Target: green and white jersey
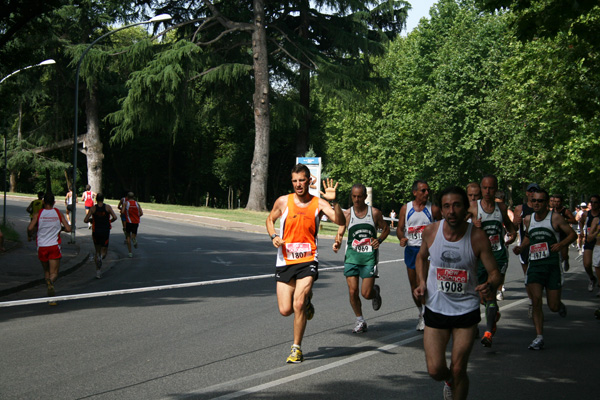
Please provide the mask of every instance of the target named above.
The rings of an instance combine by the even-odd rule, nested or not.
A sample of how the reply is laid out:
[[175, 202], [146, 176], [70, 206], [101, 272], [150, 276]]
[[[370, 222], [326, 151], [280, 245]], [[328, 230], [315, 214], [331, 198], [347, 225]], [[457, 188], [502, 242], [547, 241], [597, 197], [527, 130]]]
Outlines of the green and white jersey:
[[490, 213], [486, 212], [481, 205], [481, 200], [477, 200], [477, 219], [481, 218], [482, 229], [485, 231], [490, 241], [493, 254], [499, 266], [509, 261], [508, 260], [508, 254], [504, 239], [504, 230], [502, 214], [498, 205], [494, 203], [494, 211]]
[[378, 251], [373, 249], [372, 242], [376, 240], [377, 231], [372, 213], [372, 207], [368, 206], [366, 215], [362, 218], [358, 218], [354, 211], [354, 206], [350, 210], [351, 214], [348, 226], [348, 237], [346, 245], [345, 264], [368, 265], [377, 265], [378, 259]]
[[560, 264], [560, 259], [559, 252], [551, 252], [550, 250], [553, 245], [559, 242], [559, 233], [552, 225], [552, 218], [553, 212], [549, 211], [545, 218], [541, 221], [536, 220], [536, 213], [531, 214], [530, 224], [528, 230], [530, 243], [529, 252], [529, 266], [550, 265]]

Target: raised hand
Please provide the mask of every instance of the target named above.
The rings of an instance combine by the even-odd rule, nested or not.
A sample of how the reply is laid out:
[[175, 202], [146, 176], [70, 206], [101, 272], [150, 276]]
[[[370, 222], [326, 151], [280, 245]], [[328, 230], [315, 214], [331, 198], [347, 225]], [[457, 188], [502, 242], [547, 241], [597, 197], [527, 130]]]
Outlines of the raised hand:
[[333, 179], [329, 179], [323, 180], [323, 187], [325, 191], [326, 192], [320, 191], [321, 194], [323, 199], [327, 201], [334, 201], [336, 198], [336, 192], [338, 185], [336, 182], [334, 187], [333, 183]]

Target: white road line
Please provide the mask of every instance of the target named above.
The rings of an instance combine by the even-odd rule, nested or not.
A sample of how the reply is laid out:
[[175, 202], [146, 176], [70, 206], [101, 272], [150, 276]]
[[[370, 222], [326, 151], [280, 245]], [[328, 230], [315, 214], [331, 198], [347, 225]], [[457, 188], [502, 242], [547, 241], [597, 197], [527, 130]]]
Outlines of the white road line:
[[[40, 298], [14, 301], [0, 302], [0, 307], [7, 307], [34, 304], [45, 303], [52, 301], [65, 301], [99, 297], [138, 293], [174, 289], [221, 284], [254, 280], [261, 279], [273, 278], [274, 274], [273, 274], [223, 279], [219, 280], [191, 282], [186, 283], [166, 285], [127, 289], [79, 294], [50, 297], [44, 297]], [[320, 272], [330, 271], [334, 270], [343, 269], [343, 266], [334, 266], [336, 267], [319, 268]], [[379, 263], [381, 264], [400, 261], [398, 260], [392, 260]]]
[[[416, 333], [412, 332], [397, 333], [380, 338], [377, 341], [384, 341], [404, 336], [408, 334], [412, 335], [411, 337], [386, 345], [380, 347], [376, 349], [357, 354], [316, 368], [283, 378], [252, 387], [244, 389], [214, 398], [213, 400], [224, 400], [237, 398], [249, 394], [254, 393], [310, 376], [325, 371], [345, 365], [413, 342], [422, 338], [422, 333]], [[281, 367], [269, 370], [212, 386], [195, 391], [187, 393], [185, 397], [208, 393], [222, 390], [228, 387], [254, 380], [278, 373], [288, 369], [285, 367]], [[519, 306], [529, 300], [525, 298], [514, 302], [502, 307], [502, 310], [507, 310]], [[371, 341], [358, 344], [352, 347], [367, 347]], [[317, 362], [308, 360], [302, 364], [308, 364]], [[485, 313], [482, 313], [480, 317], [485, 318]]]

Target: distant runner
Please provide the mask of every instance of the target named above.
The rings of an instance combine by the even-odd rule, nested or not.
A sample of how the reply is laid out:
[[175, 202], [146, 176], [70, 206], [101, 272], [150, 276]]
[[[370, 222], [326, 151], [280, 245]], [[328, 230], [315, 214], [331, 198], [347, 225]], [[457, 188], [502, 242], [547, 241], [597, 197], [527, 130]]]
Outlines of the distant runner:
[[[407, 268], [407, 272], [412, 292], [416, 289], [417, 285], [416, 262], [416, 257], [422, 244], [422, 233], [426, 226], [441, 218], [440, 208], [429, 202], [430, 189], [428, 183], [422, 180], [418, 180], [413, 183], [412, 190], [414, 200], [403, 205], [399, 213], [399, 220], [396, 232], [401, 247], [405, 247], [404, 260]], [[425, 326], [423, 315], [423, 309], [420, 300], [413, 296], [413, 300], [419, 311], [417, 327], [417, 331], [423, 331]]]
[[[568, 247], [576, 238], [576, 234], [561, 215], [548, 210], [548, 204], [549, 194], [544, 190], [540, 189], [533, 194], [532, 200], [534, 212], [523, 220], [526, 234], [521, 244], [512, 250], [517, 255], [522, 254], [525, 248], [529, 248], [529, 264], [526, 274], [525, 282], [533, 302], [533, 321], [537, 336], [528, 347], [532, 350], [540, 350], [544, 348], [543, 331], [544, 317], [542, 307], [542, 296], [544, 288], [546, 288], [547, 304], [552, 312], [558, 312], [561, 317], [565, 318], [567, 313], [566, 306], [561, 301], [561, 291], [564, 280], [563, 273], [560, 263], [560, 252], [563, 247]], [[564, 240], [559, 240], [559, 235], [561, 231], [567, 236]]]
[[[380, 286], [374, 284], [377, 277], [378, 251], [380, 244], [389, 236], [390, 228], [383, 218], [381, 211], [366, 204], [367, 190], [363, 184], [356, 184], [352, 187], [351, 196], [353, 206], [344, 212], [346, 226], [340, 226], [333, 245], [333, 250], [337, 253], [341, 246], [344, 233], [347, 226], [348, 232], [344, 263], [344, 273], [348, 286], [351, 306], [357, 319], [352, 333], [360, 333], [367, 332], [368, 327], [362, 312], [362, 306], [359, 293], [367, 300], [371, 300], [374, 311], [378, 311], [382, 303]], [[362, 278], [362, 288], [359, 290], [359, 278]], [[381, 235], [377, 237], [377, 229], [381, 230]]]
[[[55, 296], [55, 289], [54, 284], [58, 277], [62, 255], [60, 246], [61, 242], [60, 232], [63, 230], [67, 232], [71, 232], [71, 227], [62, 213], [56, 208], [54, 208], [55, 198], [51, 192], [44, 195], [43, 203], [43, 207], [31, 221], [27, 229], [28, 235], [32, 235], [37, 226], [37, 239], [38, 257], [44, 270], [45, 277], [47, 288], [47, 296], [51, 297]], [[49, 305], [56, 305], [56, 302], [50, 300]]]
[[104, 195], [101, 193], [97, 193], [96, 198], [97, 204], [92, 207], [84, 219], [84, 223], [88, 223], [92, 218], [92, 237], [95, 248], [94, 259], [96, 267], [96, 278], [100, 279], [102, 275], [101, 273], [102, 261], [107, 255], [111, 227], [111, 223], [117, 220], [117, 216], [110, 205], [104, 203]]

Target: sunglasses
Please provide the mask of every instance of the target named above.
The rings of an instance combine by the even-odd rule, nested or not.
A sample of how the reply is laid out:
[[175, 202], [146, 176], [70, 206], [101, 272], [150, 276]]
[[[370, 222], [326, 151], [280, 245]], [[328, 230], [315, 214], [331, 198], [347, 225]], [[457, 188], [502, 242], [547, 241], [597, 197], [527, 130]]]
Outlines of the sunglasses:
[[543, 203], [547, 200], [543, 199], [531, 199], [531, 202], [534, 203]]
[[421, 189], [420, 192], [425, 193], [426, 192], [430, 192], [430, 189]]

